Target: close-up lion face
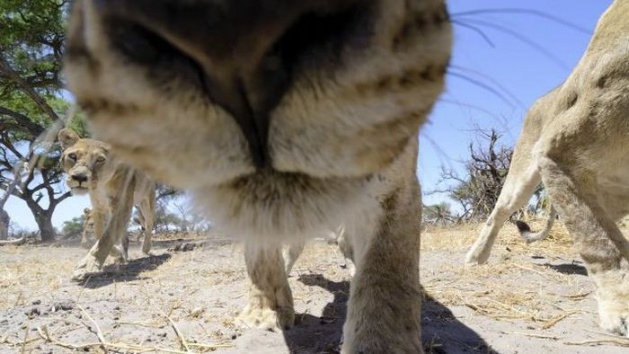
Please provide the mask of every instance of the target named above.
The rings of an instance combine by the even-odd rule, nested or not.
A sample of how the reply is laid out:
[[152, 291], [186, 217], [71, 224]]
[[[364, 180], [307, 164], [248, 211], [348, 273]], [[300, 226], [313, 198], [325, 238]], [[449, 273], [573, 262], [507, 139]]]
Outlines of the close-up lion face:
[[115, 170], [114, 162], [110, 160], [110, 148], [106, 143], [91, 139], [80, 139], [77, 134], [68, 129], [63, 129], [59, 134], [59, 139], [61, 142], [63, 150], [61, 157], [61, 165], [66, 175], [66, 183], [74, 195], [84, 195], [88, 193], [90, 186], [95, 186], [101, 181], [105, 181], [109, 179]]
[[[244, 216], [247, 210], [265, 209], [280, 222], [304, 223], [302, 213], [312, 216], [315, 223], [336, 223], [331, 205], [348, 204], [355, 189], [393, 162], [414, 138], [443, 87], [443, 78], [449, 58], [451, 41], [446, 9], [442, 2], [368, 0], [364, 1], [85, 1], [77, 1], [72, 12], [65, 65], [68, 84], [80, 106], [88, 112], [95, 137], [109, 143], [116, 155], [169, 184], [203, 193], [209, 203], [222, 205], [213, 218]], [[304, 225], [262, 225], [252, 217], [246, 222], [259, 229], [295, 231]]]

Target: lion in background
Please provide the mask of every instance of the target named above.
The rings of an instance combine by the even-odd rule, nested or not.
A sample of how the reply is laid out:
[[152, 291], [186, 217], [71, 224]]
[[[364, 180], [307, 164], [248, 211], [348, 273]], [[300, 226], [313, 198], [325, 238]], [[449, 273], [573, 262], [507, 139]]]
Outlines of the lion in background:
[[[84, 217], [83, 219], [81, 245], [85, 248], [91, 248], [97, 239], [94, 227], [94, 219], [92, 215], [91, 209], [85, 208], [83, 212]], [[137, 214], [133, 218], [133, 222], [140, 226], [140, 232], [135, 239], [135, 241], [139, 241], [145, 235], [145, 231], [147, 227], [151, 227], [147, 223], [147, 219], [143, 215], [139, 208], [136, 207]], [[151, 220], [155, 220], [152, 217]]]
[[[496, 205], [482, 229], [478, 238], [466, 256], [467, 264], [482, 264], [488, 260], [492, 246], [499, 231], [507, 217], [528, 201], [537, 185], [542, 181], [548, 190], [552, 204], [560, 214], [597, 289], [600, 324], [603, 329], [624, 336], [629, 336], [629, 242], [620, 230], [616, 222], [629, 213], [629, 45], [629, 0], [616, 0], [602, 16], [584, 55], [565, 82], [538, 100], [529, 110], [519, 139], [516, 145], [508, 175]], [[534, 240], [544, 238], [544, 234], [531, 235], [527, 225], [517, 225], [526, 238]], [[554, 215], [552, 211], [545, 231], [551, 228]]]
[[[145, 229], [142, 251], [147, 255], [151, 248], [155, 201], [155, 182], [142, 173], [132, 170], [112, 155], [108, 144], [93, 139], [81, 138], [73, 130], [64, 128], [57, 135], [62, 147], [61, 164], [64, 171], [67, 175], [66, 182], [74, 195], [80, 195], [89, 194], [92, 210], [86, 215], [82, 240], [82, 245], [89, 246], [89, 233], [93, 232], [96, 242], [91, 252], [98, 248], [100, 243], [104, 242], [112, 245], [105, 256], [111, 252], [118, 262], [126, 262], [128, 258], [128, 241], [126, 227], [131, 217], [131, 207], [136, 204], [141, 215]], [[115, 235], [108, 235], [107, 240], [102, 239], [113, 218], [118, 215], [123, 216], [125, 220], [119, 220], [125, 227]], [[120, 196], [120, 190], [128, 189], [129, 179], [133, 179], [133, 189], [128, 193]], [[120, 209], [125, 209], [130, 205], [128, 213]]]

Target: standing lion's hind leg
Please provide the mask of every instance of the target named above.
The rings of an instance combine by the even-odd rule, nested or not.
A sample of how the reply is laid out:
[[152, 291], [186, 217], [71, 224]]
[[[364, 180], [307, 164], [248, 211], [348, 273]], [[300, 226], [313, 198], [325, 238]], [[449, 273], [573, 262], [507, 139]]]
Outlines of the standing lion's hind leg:
[[142, 246], [142, 253], [149, 255], [152, 247], [152, 241], [154, 224], [155, 202], [156, 204], [155, 188], [153, 185], [149, 190], [147, 194], [140, 203], [138, 207], [138, 213], [141, 217], [140, 218], [144, 236]]
[[351, 243], [350, 236], [348, 235], [344, 225], [342, 225], [337, 228], [336, 233], [336, 243], [345, 263], [345, 267], [348, 271], [352, 278], [355, 274], [355, 262], [354, 251]]
[[571, 176], [570, 168], [565, 166], [570, 163], [565, 163], [561, 166], [550, 158], [544, 157], [539, 160], [542, 171], [542, 177], [552, 200], [562, 217], [565, 225], [573, 239], [575, 245], [587, 267], [588, 274], [595, 283], [597, 290], [598, 309], [601, 327], [610, 332], [629, 337], [629, 257], [629, 243], [620, 230], [614, 219], [609, 216], [601, 206], [596, 198], [597, 188], [587, 179]]
[[289, 276], [294, 265], [303, 251], [304, 250], [306, 241], [301, 239], [289, 244], [283, 251], [283, 258], [285, 262], [285, 271], [287, 276]]

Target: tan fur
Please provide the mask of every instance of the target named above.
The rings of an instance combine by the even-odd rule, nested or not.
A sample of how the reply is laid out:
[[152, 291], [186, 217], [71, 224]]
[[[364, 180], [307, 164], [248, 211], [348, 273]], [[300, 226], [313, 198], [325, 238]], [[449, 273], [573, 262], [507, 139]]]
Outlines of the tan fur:
[[[416, 175], [419, 130], [442, 90], [451, 49], [451, 28], [443, 0], [238, 1], [239, 8], [229, 7], [230, 1], [203, 2], [199, 1], [171, 2], [166, 12], [160, 3], [76, 1], [69, 27], [65, 74], [78, 103], [88, 112], [94, 136], [110, 144], [118, 157], [163, 181], [191, 192], [197, 203], [225, 234], [242, 237], [246, 243], [245, 259], [251, 284], [247, 304], [239, 317], [245, 324], [264, 328], [291, 327], [294, 321], [293, 301], [281, 252], [282, 244], [298, 245], [304, 240], [344, 223], [356, 266], [344, 329], [343, 353], [422, 353], [420, 333], [419, 237], [421, 214], [420, 188]], [[343, 25], [343, 29], [323, 37], [328, 43], [310, 47], [294, 56], [272, 56], [279, 37], [304, 18], [301, 13], [327, 18], [349, 15], [317, 30], [327, 31]], [[251, 112], [241, 110], [243, 94], [247, 97], [246, 104], [264, 109], [264, 96], [281, 86], [273, 86], [279, 76], [266, 76], [267, 81], [256, 81], [268, 70], [277, 70], [284, 64], [290, 68], [289, 82], [275, 107], [268, 112], [269, 126], [258, 147], [244, 129], [242, 123]], [[142, 32], [119, 24], [135, 23], [161, 39], [157, 43]], [[230, 31], [206, 24], [209, 18], [222, 22]], [[212, 16], [211, 6], [223, 6], [221, 17]], [[297, 40], [293, 49], [311, 43]], [[228, 92], [214, 101], [213, 93]], [[256, 10], [240, 14], [242, 7]]]
[[600, 19], [588, 48], [578, 64], [564, 83], [537, 101], [527, 115], [522, 132], [515, 149], [509, 174], [497, 203], [474, 245], [467, 255], [467, 264], [486, 263], [499, 229], [510, 214], [528, 200], [537, 184], [543, 182], [554, 205], [563, 219], [588, 270], [589, 275], [597, 286], [600, 321], [601, 328], [629, 337], [629, 243], [615, 223], [629, 212], [629, 45], [629, 0], [616, 0]]
[[[113, 156], [109, 145], [98, 140], [81, 138], [73, 131], [66, 128], [59, 132], [58, 137], [63, 149], [61, 160], [62, 169], [67, 173], [66, 184], [70, 187], [73, 194], [89, 194], [93, 210], [85, 209], [86, 218], [82, 241], [83, 246], [89, 247], [89, 227], [91, 222], [96, 242], [87, 256], [78, 265], [74, 275], [78, 279], [83, 279], [86, 275], [95, 271], [93, 266], [88, 268], [88, 264], [98, 264], [97, 271], [100, 267], [109, 253], [118, 257], [118, 261], [126, 262], [128, 241], [126, 234], [126, 226], [131, 216], [131, 210], [127, 213], [119, 210], [136, 204], [144, 217], [145, 225], [145, 236], [142, 247], [143, 252], [148, 254], [151, 248], [155, 195], [155, 183], [144, 174], [133, 170]], [[119, 215], [124, 219], [114, 221], [121, 228], [114, 233], [109, 228], [113, 221]], [[131, 186], [126, 186], [131, 178], [133, 182]], [[124, 190], [130, 192], [118, 196]], [[98, 259], [93, 258], [96, 253], [100, 255]], [[117, 249], [114, 245], [120, 245]]]

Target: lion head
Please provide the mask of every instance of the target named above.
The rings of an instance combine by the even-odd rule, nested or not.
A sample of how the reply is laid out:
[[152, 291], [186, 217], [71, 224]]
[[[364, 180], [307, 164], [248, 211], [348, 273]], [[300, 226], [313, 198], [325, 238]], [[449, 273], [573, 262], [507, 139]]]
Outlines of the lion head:
[[73, 195], [82, 195], [87, 194], [90, 189], [95, 189], [99, 183], [106, 181], [112, 176], [116, 166], [110, 155], [110, 145], [97, 140], [84, 138], [80, 138], [78, 134], [72, 130], [67, 128], [61, 130], [58, 134], [58, 138], [61, 144], [63, 151], [61, 157], [61, 163], [63, 170], [67, 173], [66, 182]]

